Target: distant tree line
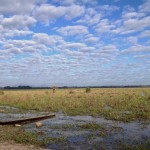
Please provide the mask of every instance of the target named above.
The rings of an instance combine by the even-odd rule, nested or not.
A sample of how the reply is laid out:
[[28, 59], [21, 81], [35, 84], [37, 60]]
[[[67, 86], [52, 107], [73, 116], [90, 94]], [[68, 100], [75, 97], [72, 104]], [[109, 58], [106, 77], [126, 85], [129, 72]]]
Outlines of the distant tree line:
[[[139, 86], [139, 88], [142, 87], [150, 87], [150, 85], [135, 85], [137, 86], [132, 85], [134, 86], [130, 85], [128, 86], [88, 86], [88, 88], [138, 88]], [[54, 87], [38, 87], [24, 86], [10, 87], [12, 86], [6, 86], [2, 88], [2, 86], [0, 89], [54, 89]], [[76, 88], [87, 88], [86, 86], [81, 86], [83, 87], [79, 86], [71, 86], [73, 87], [69, 86], [71, 87], [67, 86], [64, 86], [60, 87], [56, 87], [59, 89]]]
[[32, 87], [30, 86], [19, 86], [17, 87], [5, 86], [4, 89], [32, 89]]
[[0, 89], [50, 89], [50, 87], [38, 87], [24, 86], [18, 86], [14, 87], [10, 86], [6, 86]]

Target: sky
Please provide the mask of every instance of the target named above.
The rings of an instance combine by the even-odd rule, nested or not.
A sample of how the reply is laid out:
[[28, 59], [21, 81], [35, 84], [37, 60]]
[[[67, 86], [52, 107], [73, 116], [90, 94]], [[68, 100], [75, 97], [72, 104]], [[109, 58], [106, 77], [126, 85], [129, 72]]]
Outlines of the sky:
[[39, 86], [97, 86], [120, 85], [150, 85], [150, 0], [0, 0], [0, 87], [5, 86], [16, 86], [20, 85]]

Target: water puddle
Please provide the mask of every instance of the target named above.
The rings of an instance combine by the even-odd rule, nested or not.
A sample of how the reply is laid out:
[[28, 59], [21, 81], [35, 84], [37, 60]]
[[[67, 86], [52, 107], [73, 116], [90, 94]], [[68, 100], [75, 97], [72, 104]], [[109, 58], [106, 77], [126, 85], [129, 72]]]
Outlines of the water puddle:
[[[56, 117], [54, 118], [49, 119], [41, 121], [42, 122], [42, 126], [38, 128], [36, 128], [35, 123], [32, 123], [23, 125], [23, 128], [27, 131], [38, 133], [40, 138], [42, 139], [45, 137], [54, 138], [56, 139], [53, 143], [49, 143], [46, 147], [54, 150], [60, 149], [58, 150], [65, 149], [83, 149], [81, 150], [88, 149], [100, 149], [104, 143], [106, 149], [111, 150], [117, 141], [121, 141], [126, 143], [129, 144], [141, 143], [147, 141], [145, 140], [150, 140], [150, 122], [144, 123], [146, 122], [135, 121], [128, 123], [121, 122], [117, 121], [107, 120], [103, 118], [95, 118], [91, 116], [67, 116], [61, 113], [56, 113]], [[47, 112], [43, 112], [36, 114], [38, 113], [32, 111], [27, 113], [21, 114], [15, 113], [17, 112], [11, 113], [0, 113], [0, 119], [1, 121], [5, 120], [12, 120], [22, 118], [26, 118], [35, 117], [42, 114], [47, 114]], [[57, 140], [57, 138], [63, 140]]]
[[87, 140], [82, 136], [70, 136], [72, 137], [68, 137], [67, 140], [71, 143], [85, 142]]
[[11, 112], [15, 113], [16, 112], [20, 112], [20, 109], [14, 107], [6, 106], [0, 106], [0, 113], [7, 113]]

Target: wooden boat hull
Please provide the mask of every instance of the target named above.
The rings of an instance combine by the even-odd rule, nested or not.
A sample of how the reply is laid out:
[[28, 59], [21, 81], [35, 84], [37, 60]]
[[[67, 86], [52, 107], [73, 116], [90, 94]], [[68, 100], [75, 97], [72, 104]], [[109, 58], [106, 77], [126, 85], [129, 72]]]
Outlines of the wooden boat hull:
[[34, 122], [47, 119], [54, 118], [55, 116], [55, 114], [48, 114], [50, 115], [39, 116], [31, 118], [19, 119], [19, 120], [5, 121], [0, 121], [0, 125], [10, 125], [21, 124], [25, 124]]

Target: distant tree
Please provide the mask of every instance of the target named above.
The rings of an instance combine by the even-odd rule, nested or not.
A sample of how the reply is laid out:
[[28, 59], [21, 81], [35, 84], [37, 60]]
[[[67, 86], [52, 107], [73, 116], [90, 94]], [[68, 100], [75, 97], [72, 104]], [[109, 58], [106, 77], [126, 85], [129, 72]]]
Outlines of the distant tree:
[[69, 90], [69, 94], [75, 94], [75, 90]]
[[13, 87], [7, 86], [3, 88], [6, 89], [31, 89], [33, 87], [27, 86], [23, 86]]
[[52, 88], [54, 94], [56, 91], [56, 86], [54, 86]]
[[11, 87], [9, 86], [5, 86], [4, 89], [11, 89]]
[[19, 86], [16, 88], [21, 89], [31, 89], [31, 87], [29, 86]]
[[85, 90], [86, 94], [87, 93], [91, 92], [91, 88], [87, 87]]

